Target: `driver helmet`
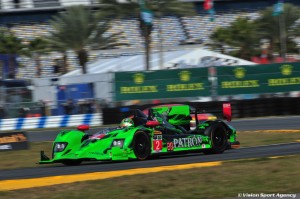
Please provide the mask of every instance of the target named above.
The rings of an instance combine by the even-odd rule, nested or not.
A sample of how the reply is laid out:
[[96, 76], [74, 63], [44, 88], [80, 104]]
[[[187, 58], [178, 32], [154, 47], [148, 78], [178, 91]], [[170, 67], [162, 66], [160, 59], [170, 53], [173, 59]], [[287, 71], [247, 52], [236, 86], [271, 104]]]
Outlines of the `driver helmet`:
[[132, 126], [134, 123], [132, 119], [130, 118], [126, 118], [122, 120], [120, 124], [121, 129], [122, 128]]

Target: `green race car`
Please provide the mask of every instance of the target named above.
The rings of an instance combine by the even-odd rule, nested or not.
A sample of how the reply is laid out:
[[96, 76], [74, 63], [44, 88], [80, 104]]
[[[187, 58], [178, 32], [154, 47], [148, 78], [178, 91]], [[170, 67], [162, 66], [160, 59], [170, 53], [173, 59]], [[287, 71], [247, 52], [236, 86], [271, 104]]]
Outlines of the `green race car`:
[[[40, 164], [55, 163], [62, 163], [68, 165], [75, 165], [79, 164], [83, 161], [128, 160], [133, 159], [142, 160], [163, 155], [169, 155], [181, 153], [200, 152], [204, 152], [205, 154], [222, 153], [227, 149], [234, 148], [238, 148], [240, 144], [236, 139], [236, 130], [226, 122], [218, 119], [212, 120], [198, 121], [197, 116], [198, 112], [195, 110], [195, 128], [190, 126], [192, 119], [189, 105], [176, 105], [174, 106], [162, 106], [149, 109], [148, 115], [137, 109], [132, 117], [124, 119], [120, 126], [113, 128], [106, 128], [93, 135], [89, 135], [85, 132], [90, 128], [86, 125], [79, 125], [76, 130], [64, 130], [59, 133], [53, 143], [52, 158], [48, 158], [42, 150]], [[230, 104], [223, 104], [223, 115], [229, 122], [231, 119], [231, 109]]]

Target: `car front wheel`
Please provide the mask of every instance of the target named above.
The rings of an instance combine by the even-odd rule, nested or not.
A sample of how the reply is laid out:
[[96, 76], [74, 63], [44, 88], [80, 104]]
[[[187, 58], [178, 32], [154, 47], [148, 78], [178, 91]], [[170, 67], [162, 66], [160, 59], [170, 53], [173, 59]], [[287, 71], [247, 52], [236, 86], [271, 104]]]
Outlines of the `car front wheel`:
[[145, 132], [139, 131], [135, 134], [133, 142], [133, 147], [134, 153], [137, 159], [139, 160], [143, 160], [147, 159], [150, 155], [151, 150], [151, 146], [149, 137]]

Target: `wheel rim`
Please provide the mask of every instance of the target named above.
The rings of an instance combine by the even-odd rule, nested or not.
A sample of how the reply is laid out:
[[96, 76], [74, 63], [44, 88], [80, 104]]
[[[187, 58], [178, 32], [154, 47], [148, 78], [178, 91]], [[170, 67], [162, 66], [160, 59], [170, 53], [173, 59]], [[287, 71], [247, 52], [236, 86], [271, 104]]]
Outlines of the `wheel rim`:
[[224, 137], [222, 131], [218, 129], [219, 130], [215, 131], [213, 139], [214, 139], [214, 145], [217, 147], [222, 147], [224, 143]]

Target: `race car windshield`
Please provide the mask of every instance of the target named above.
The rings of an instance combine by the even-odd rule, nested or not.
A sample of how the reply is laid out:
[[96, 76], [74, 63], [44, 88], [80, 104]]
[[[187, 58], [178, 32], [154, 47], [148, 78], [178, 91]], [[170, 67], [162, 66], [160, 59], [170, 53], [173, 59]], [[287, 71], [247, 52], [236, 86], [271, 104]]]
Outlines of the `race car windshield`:
[[143, 118], [147, 118], [147, 114], [146, 116], [141, 110], [137, 109], [136, 109], [134, 113], [134, 117]]
[[90, 138], [102, 138], [103, 137], [110, 132], [116, 129], [114, 128], [104, 128], [106, 129], [102, 129], [98, 132], [92, 135]]
[[96, 133], [97, 134], [106, 134], [112, 130], [112, 128], [106, 128], [104, 129], [103, 129]]
[[171, 128], [176, 128], [171, 124], [169, 123], [167, 117], [168, 113], [166, 112], [161, 113], [158, 111], [153, 109], [149, 109], [149, 114], [148, 119], [153, 120], [158, 120], [163, 126]]
[[134, 113], [134, 117], [132, 118], [134, 122], [135, 126], [144, 125], [145, 125], [147, 121], [147, 117], [141, 110], [137, 109], [136, 109]]

